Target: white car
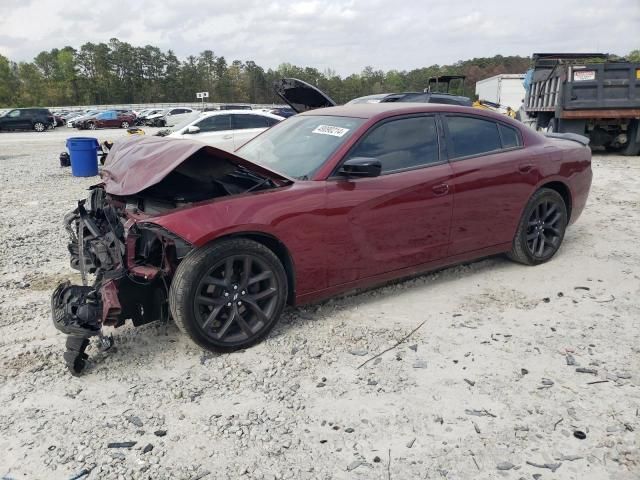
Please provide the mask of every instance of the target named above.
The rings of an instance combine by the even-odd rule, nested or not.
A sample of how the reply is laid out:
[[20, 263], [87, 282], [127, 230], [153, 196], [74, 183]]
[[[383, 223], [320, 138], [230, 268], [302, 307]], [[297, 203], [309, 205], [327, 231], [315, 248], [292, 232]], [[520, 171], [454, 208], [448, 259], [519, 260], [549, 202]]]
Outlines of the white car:
[[163, 110], [155, 114], [146, 116], [145, 123], [150, 126], [163, 127], [172, 127], [183, 123], [188, 120], [196, 117], [200, 112], [191, 108], [181, 107], [176, 107]]
[[188, 138], [195, 139], [212, 146], [228, 151], [233, 151], [260, 133], [283, 120], [285, 118], [270, 113], [254, 110], [223, 110], [202, 113], [198, 118], [185, 124], [179, 125], [177, 129], [168, 136], [172, 138]]

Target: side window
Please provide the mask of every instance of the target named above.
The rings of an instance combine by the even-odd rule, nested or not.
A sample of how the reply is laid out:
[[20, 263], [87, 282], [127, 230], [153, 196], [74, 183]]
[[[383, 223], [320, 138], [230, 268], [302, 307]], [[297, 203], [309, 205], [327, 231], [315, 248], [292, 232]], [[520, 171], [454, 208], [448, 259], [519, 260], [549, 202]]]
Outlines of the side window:
[[451, 152], [451, 158], [456, 158], [486, 153], [497, 150], [501, 150], [502, 146], [497, 124], [492, 121], [472, 117], [458, 116], [446, 116], [450, 140], [453, 148], [453, 152]]
[[500, 124], [499, 125], [499, 130], [502, 141], [502, 147], [506, 149], [507, 148], [512, 148], [517, 147], [522, 145], [519, 134], [516, 129]]
[[14, 118], [16, 118], [20, 116], [21, 111], [19, 110], [13, 110], [7, 114], [7, 117]]
[[234, 114], [233, 117], [233, 130], [240, 129], [263, 128], [270, 126], [267, 122], [265, 117], [259, 115], [247, 114]]
[[274, 125], [280, 122], [280, 120], [272, 118], [266, 117], [264, 117], [269, 127]]
[[366, 135], [362, 141], [350, 152], [349, 158], [360, 157], [368, 157], [377, 158], [382, 164], [382, 173], [427, 165], [439, 162], [439, 154], [438, 141], [435, 117], [431, 116], [421, 116], [388, 121], [382, 124]]
[[195, 126], [199, 127], [201, 132], [211, 132], [231, 130], [231, 122], [230, 115], [214, 115], [206, 118], [195, 124]]

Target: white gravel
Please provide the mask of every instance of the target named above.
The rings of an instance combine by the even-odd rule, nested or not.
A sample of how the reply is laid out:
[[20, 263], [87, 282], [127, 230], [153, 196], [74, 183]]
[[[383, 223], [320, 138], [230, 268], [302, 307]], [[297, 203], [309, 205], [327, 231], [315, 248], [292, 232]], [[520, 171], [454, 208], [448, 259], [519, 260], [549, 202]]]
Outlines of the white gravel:
[[[292, 309], [265, 342], [245, 352], [219, 356], [200, 350], [171, 324], [114, 329], [117, 350], [101, 356], [92, 348], [92, 363], [83, 377], [70, 377], [62, 362], [64, 336], [55, 330], [49, 316], [49, 295], [60, 280], [78, 277], [69, 267], [62, 217], [97, 179], [74, 178], [57, 162], [66, 137], [78, 133], [62, 127], [51, 133], [0, 133], [0, 425], [0, 474], [12, 479], [67, 479], [89, 468], [88, 479], [413, 479], [530, 478], [632, 480], [640, 477], [640, 157], [595, 156], [594, 183], [587, 209], [576, 225], [569, 230], [562, 249], [553, 261], [540, 267], [523, 267], [498, 256], [308, 308]], [[358, 365], [396, 342], [426, 319], [425, 325], [403, 344], [360, 369]], [[109, 442], [136, 442], [132, 448], [108, 448]], [[122, 131], [99, 131], [100, 140], [122, 135]], [[597, 370], [596, 374], [576, 372], [577, 366]], [[584, 441], [574, 437], [575, 429], [587, 433]]]

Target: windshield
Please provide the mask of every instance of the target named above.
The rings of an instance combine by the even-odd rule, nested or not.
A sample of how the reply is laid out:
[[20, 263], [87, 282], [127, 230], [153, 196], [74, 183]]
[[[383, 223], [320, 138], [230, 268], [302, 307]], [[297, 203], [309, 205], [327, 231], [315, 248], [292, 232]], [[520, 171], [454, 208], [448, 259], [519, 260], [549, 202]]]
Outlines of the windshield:
[[347, 117], [312, 115], [314, 116], [294, 116], [274, 126], [239, 149], [236, 153], [240, 156], [252, 162], [293, 178], [304, 179], [309, 179], [343, 143], [347, 141], [358, 127], [364, 123], [364, 119]]

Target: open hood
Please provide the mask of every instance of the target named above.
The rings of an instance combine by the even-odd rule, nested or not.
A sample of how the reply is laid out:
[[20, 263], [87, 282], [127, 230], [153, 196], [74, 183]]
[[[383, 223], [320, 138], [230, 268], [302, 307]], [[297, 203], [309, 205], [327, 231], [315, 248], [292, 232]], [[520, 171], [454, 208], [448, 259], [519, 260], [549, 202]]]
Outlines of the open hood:
[[292, 183], [291, 179], [230, 153], [194, 140], [151, 136], [131, 136], [116, 142], [110, 150], [100, 174], [104, 182], [106, 193], [120, 196], [133, 195], [159, 183], [173, 171], [188, 160], [193, 164], [191, 169], [209, 169], [216, 166], [216, 162], [221, 165], [236, 164], [261, 176], [282, 183]]
[[323, 92], [315, 87], [301, 80], [293, 78], [284, 78], [274, 82], [274, 92], [287, 103], [292, 109], [298, 113], [319, 108], [332, 107], [338, 104]]

